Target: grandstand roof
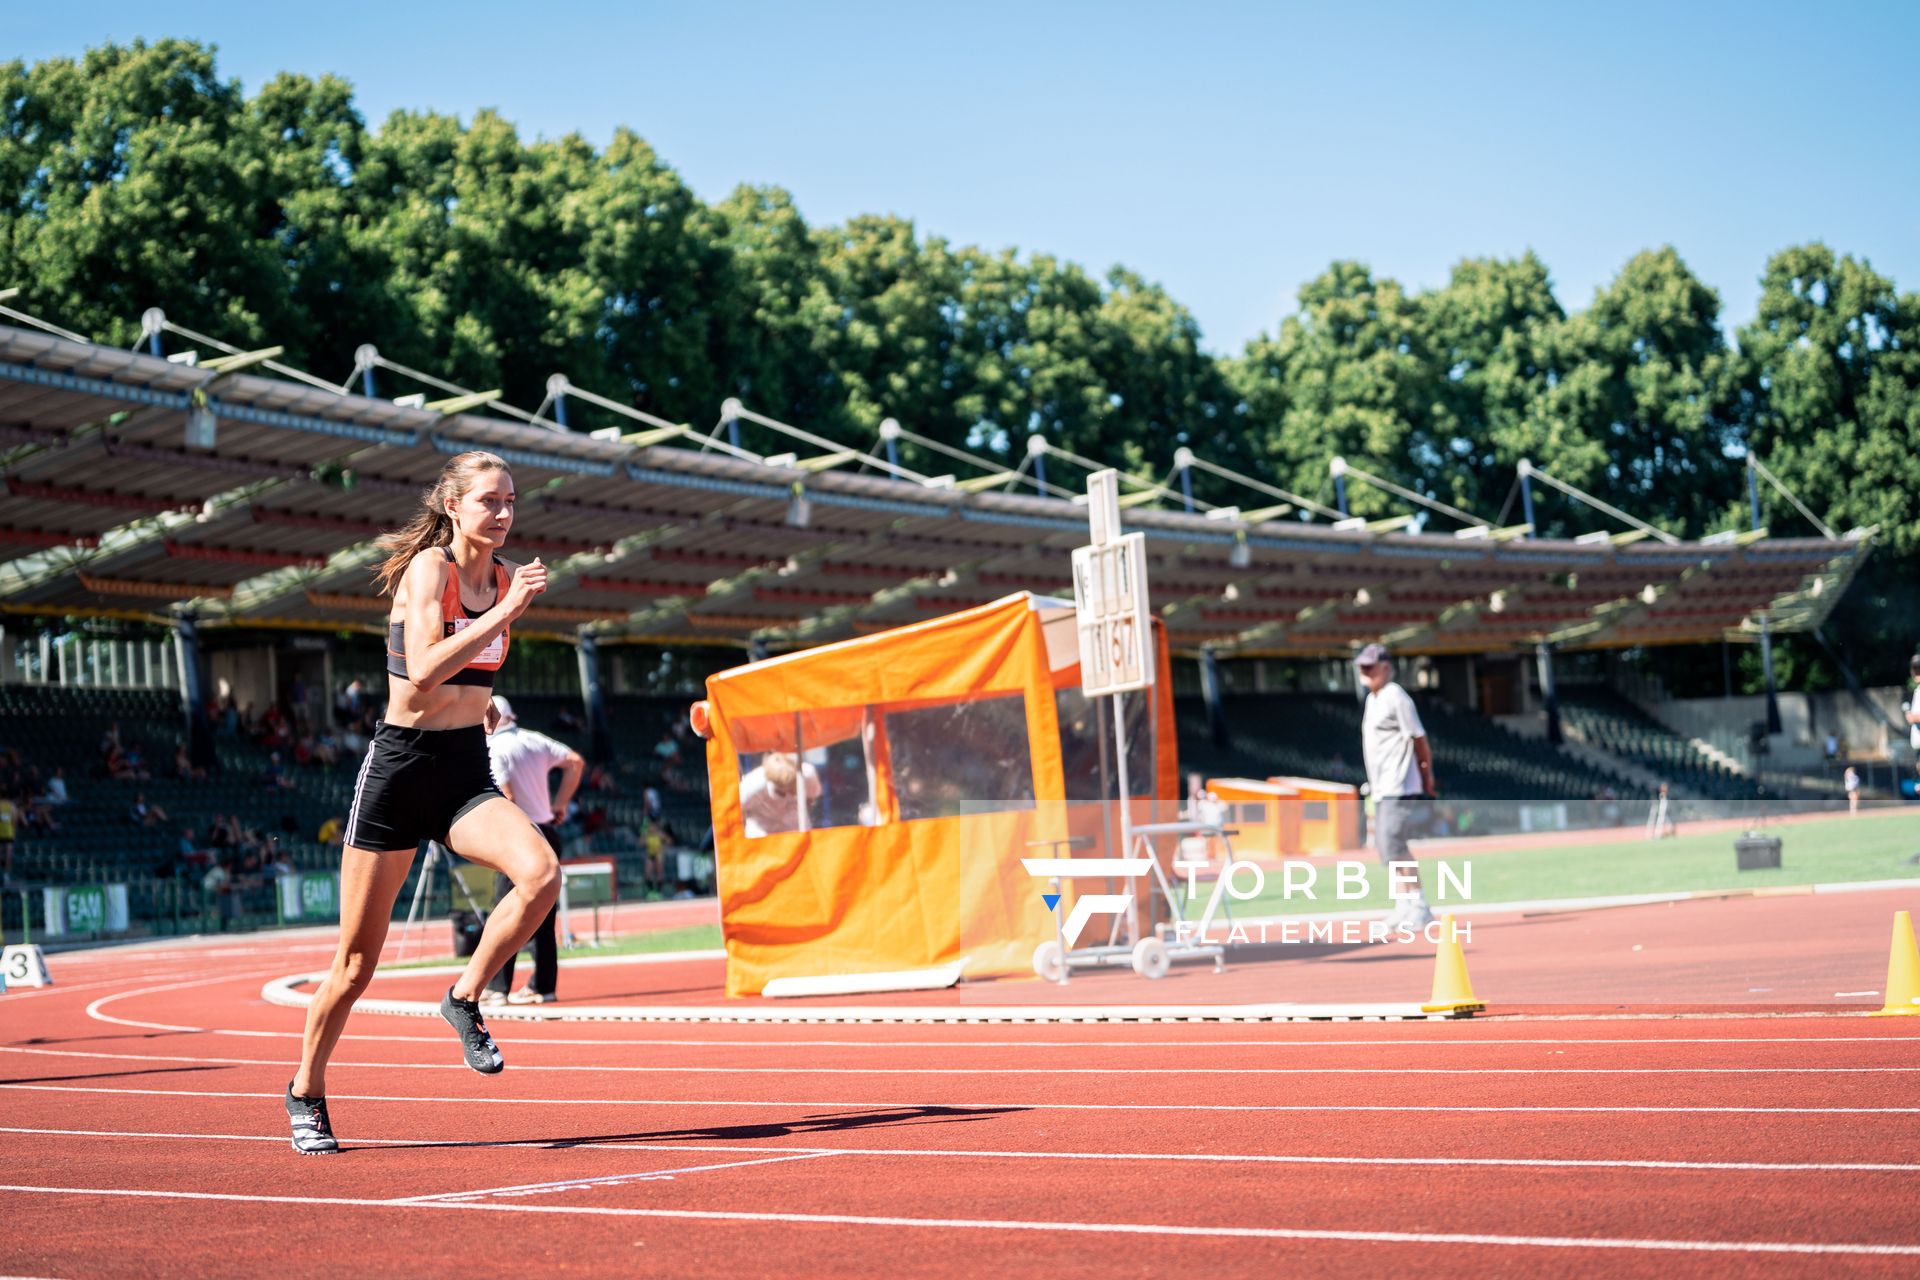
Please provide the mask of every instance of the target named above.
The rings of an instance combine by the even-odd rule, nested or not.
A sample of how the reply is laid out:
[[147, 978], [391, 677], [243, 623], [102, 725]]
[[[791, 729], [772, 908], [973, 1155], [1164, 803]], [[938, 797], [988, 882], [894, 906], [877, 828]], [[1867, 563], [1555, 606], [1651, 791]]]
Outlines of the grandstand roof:
[[[165, 615], [189, 609], [207, 625], [377, 627], [387, 606], [370, 587], [373, 535], [404, 520], [448, 454], [486, 447], [512, 462], [521, 501], [512, 547], [541, 555], [555, 571], [529, 629], [658, 642], [742, 643], [756, 634], [774, 648], [812, 644], [902, 624], [1022, 591], [1067, 592], [1070, 549], [1087, 541], [1085, 510], [1062, 498], [836, 468], [868, 457], [763, 459], [685, 434], [586, 435], [469, 412], [445, 413], [245, 372], [212, 369], [0, 325], [0, 608], [13, 613]], [[1392, 532], [1135, 505], [1124, 522], [1147, 537], [1153, 600], [1176, 646], [1246, 654], [1333, 655], [1384, 635], [1404, 653], [1513, 651], [1547, 639], [1570, 649], [1682, 643], [1754, 636], [1764, 615], [1776, 630], [1806, 629], [1824, 617], [1870, 550], [1871, 538], [1757, 538], [1657, 545]], [[189, 445], [189, 416], [198, 404], [218, 423], [212, 448]]]

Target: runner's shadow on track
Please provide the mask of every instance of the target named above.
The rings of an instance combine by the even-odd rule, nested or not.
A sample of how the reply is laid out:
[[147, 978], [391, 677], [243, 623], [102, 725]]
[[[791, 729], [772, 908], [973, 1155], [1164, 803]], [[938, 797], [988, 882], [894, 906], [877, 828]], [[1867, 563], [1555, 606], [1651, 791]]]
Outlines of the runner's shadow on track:
[[[504, 1146], [562, 1149], [603, 1145], [621, 1145], [694, 1140], [746, 1142], [761, 1139], [927, 1124], [965, 1123], [1030, 1110], [1026, 1107], [917, 1106], [813, 1115], [793, 1121], [633, 1132], [505, 1143], [482, 1141], [409, 1144], [404, 1150], [431, 1148], [480, 1148]], [[404, 1148], [384, 1147], [376, 1150], [396, 1151]]]
[[113, 1079], [119, 1077], [229, 1070], [230, 1066], [226, 1064], [212, 1064], [201, 1066], [189, 1066], [162, 1068], [152, 1068], [85, 1074], [16, 1078], [0, 1080], [0, 1085], [15, 1085]]
[[101, 1041], [132, 1040], [148, 1040], [186, 1035], [204, 1035], [209, 1033], [202, 1030], [183, 1030], [177, 1031], [125, 1032], [85, 1036], [60, 1037], [56, 1036], [38, 1036], [6, 1043], [10, 1047], [18, 1047]]

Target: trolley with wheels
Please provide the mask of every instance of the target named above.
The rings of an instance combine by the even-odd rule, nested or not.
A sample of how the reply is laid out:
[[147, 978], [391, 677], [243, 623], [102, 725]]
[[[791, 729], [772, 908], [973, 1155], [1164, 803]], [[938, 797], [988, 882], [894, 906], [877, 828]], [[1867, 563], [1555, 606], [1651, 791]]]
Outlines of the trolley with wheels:
[[[1165, 976], [1175, 959], [1213, 959], [1215, 973], [1224, 969], [1225, 945], [1206, 941], [1220, 895], [1213, 895], [1193, 937], [1167, 940], [1156, 932], [1139, 935], [1135, 929], [1132, 910], [1115, 913], [1105, 943], [1069, 949], [1064, 936], [1062, 897], [1054, 910], [1055, 938], [1041, 943], [1033, 953], [1034, 973], [1047, 981], [1064, 983], [1075, 968], [1130, 967], [1139, 975], [1152, 980]], [[1184, 919], [1184, 900], [1166, 877], [1155, 854], [1153, 839], [1158, 836], [1197, 837], [1220, 841], [1230, 866], [1233, 859], [1231, 840], [1236, 830], [1211, 822], [1172, 822], [1132, 826], [1131, 862], [1144, 863], [1145, 872], [1174, 920]], [[1086, 836], [1068, 839], [1029, 842], [1029, 848], [1072, 849], [1092, 843]], [[1106, 875], [1104, 860], [1088, 859], [1086, 875]], [[1058, 895], [1064, 879], [1073, 878], [1074, 872], [1049, 877], [1052, 890]], [[1132, 884], [1138, 875], [1120, 877]]]

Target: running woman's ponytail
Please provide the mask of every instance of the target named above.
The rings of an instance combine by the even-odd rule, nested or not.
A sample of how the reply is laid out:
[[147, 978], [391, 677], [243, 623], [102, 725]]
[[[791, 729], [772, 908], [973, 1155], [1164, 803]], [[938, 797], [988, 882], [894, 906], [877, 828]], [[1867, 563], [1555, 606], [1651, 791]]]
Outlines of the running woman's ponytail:
[[451, 545], [453, 538], [453, 522], [447, 511], [448, 504], [461, 500], [479, 475], [494, 470], [510, 470], [502, 457], [483, 451], [470, 451], [458, 455], [448, 461], [435, 483], [423, 492], [421, 507], [406, 525], [393, 533], [382, 535], [375, 544], [388, 555], [374, 570], [381, 595], [392, 595], [414, 556], [431, 548]]

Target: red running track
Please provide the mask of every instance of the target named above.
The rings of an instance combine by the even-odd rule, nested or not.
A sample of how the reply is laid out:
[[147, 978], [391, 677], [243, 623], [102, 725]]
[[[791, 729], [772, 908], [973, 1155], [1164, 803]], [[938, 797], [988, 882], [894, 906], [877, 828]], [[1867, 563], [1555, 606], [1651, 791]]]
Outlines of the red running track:
[[[1911, 1275], [1920, 1261], [1920, 1021], [1844, 1015], [1533, 1019], [1411, 1024], [846, 1026], [497, 1023], [509, 1070], [489, 1079], [464, 1069], [451, 1034], [424, 1018], [356, 1017], [329, 1078], [343, 1155], [305, 1160], [288, 1151], [279, 1100], [297, 1047], [301, 1013], [259, 1000], [265, 979], [323, 964], [330, 941], [313, 933], [182, 942], [52, 957], [58, 988], [0, 996], [1, 1272], [39, 1276], [475, 1274], [829, 1276], [1377, 1275], [1387, 1269], [1471, 1275]], [[1611, 930], [1636, 907], [1560, 927]]]

